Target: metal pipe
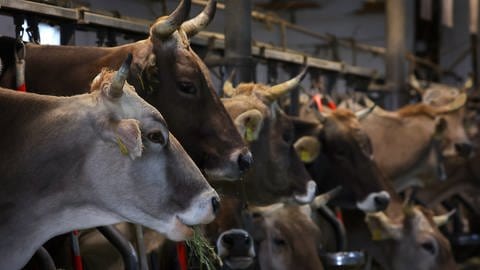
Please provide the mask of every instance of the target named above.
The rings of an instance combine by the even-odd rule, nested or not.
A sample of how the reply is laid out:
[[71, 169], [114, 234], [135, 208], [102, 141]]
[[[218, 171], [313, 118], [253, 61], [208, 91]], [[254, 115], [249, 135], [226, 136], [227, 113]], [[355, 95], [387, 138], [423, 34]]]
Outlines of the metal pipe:
[[386, 105], [387, 109], [396, 109], [407, 103], [408, 97], [405, 87], [406, 62], [405, 58], [406, 50], [406, 43], [405, 39], [406, 35], [405, 12], [405, 0], [390, 0], [386, 2], [386, 53], [385, 57], [386, 61], [386, 79], [387, 85], [391, 90], [391, 94], [387, 96]]
[[249, 82], [253, 80], [253, 67], [251, 55], [252, 54], [251, 21], [252, 5], [251, 1], [239, 0], [227, 0], [225, 3], [225, 26], [224, 30], [225, 34], [225, 57], [228, 63], [228, 73], [229, 75], [234, 68], [236, 71], [236, 75], [233, 80], [234, 84], [238, 84], [240, 82]]
[[137, 224], [134, 224], [135, 230], [136, 240], [140, 265], [140, 269], [143, 270], [148, 270], [148, 267], [147, 256], [144, 241], [143, 233], [143, 229], [141, 225]]
[[56, 267], [54, 262], [52, 258], [48, 252], [44, 247], [40, 247], [36, 252], [34, 255], [35, 259], [36, 257], [37, 259], [40, 264], [40, 269], [45, 270], [56, 270]]
[[122, 257], [126, 270], [138, 270], [138, 257], [136, 252], [132, 244], [127, 240], [125, 238], [114, 226], [102, 226], [97, 228], [108, 241], [118, 250]]
[[342, 222], [338, 220], [333, 212], [326, 206], [322, 206], [318, 208], [318, 210], [321, 215], [325, 220], [331, 224], [334, 229], [335, 233], [335, 237], [337, 244], [337, 251], [345, 251], [347, 248], [347, 240], [346, 231], [344, 226]]

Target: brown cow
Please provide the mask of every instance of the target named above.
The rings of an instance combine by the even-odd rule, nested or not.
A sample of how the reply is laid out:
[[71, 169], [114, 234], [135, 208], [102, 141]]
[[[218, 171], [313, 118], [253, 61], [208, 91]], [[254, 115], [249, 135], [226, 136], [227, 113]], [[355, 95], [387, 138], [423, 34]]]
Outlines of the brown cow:
[[376, 241], [385, 243], [378, 243], [376, 252], [380, 252], [382, 254], [372, 254], [384, 260], [384, 268], [395, 270], [453, 270], [458, 269], [452, 254], [450, 244], [437, 228], [432, 213], [424, 208], [415, 206], [406, 208], [403, 218], [400, 222], [396, 221], [392, 221], [382, 212], [372, 214], [368, 214], [366, 220], [369, 225], [373, 237]]
[[[228, 80], [223, 90], [230, 98], [221, 99], [240, 132], [248, 143], [256, 161], [244, 177], [244, 183], [246, 190], [246, 196], [249, 201], [258, 204], [270, 204], [276, 202], [280, 199], [294, 195], [295, 199], [303, 203], [311, 201], [315, 197], [316, 187], [294, 149], [295, 137], [293, 123], [276, 104], [275, 100], [297, 86], [305, 74], [306, 68], [300, 75], [288, 81], [272, 86], [250, 83], [239, 84], [235, 89]], [[220, 193], [238, 194], [238, 187], [228, 183], [218, 183], [217, 187]]]
[[[185, 22], [190, 9], [190, 0], [182, 0], [176, 10], [169, 16], [160, 17], [150, 28], [150, 35], [147, 39], [121, 46], [110, 48], [87, 47], [26, 45], [26, 67], [25, 74], [27, 87], [38, 93], [65, 96], [88, 92], [90, 82], [102, 67], [118, 68], [128, 52], [133, 54], [133, 62], [128, 80], [136, 89], [140, 96], [159, 110], [166, 119], [170, 129], [178, 139], [198, 166], [204, 170], [210, 180], [237, 180], [240, 176], [251, 164], [251, 155], [243, 143], [232, 122], [215, 93], [208, 70], [189, 45], [189, 38], [206, 26], [214, 16], [216, 5], [216, 0], [210, 0], [204, 11], [196, 17]], [[0, 56], [4, 64], [4, 71], [0, 78], [0, 86], [15, 89], [15, 68], [13, 54], [14, 42], [8, 42], [3, 38], [0, 44]]]
[[[442, 106], [431, 106], [427, 104], [420, 104], [408, 105], [394, 112], [386, 111], [378, 107], [370, 114], [361, 121], [361, 125], [371, 139], [374, 153], [374, 158], [381, 170], [385, 173], [387, 177], [393, 180], [396, 190], [402, 190], [413, 184], [425, 185], [433, 178], [444, 177], [440, 168], [443, 156], [451, 155], [455, 148], [455, 144], [462, 144], [469, 141], [461, 124], [463, 120], [462, 108], [467, 97], [462, 93], [451, 102]], [[423, 182], [411, 182], [418, 180], [414, 177], [420, 178]]]
[[[385, 180], [372, 158], [372, 149], [370, 139], [360, 125], [358, 118], [369, 112], [368, 109], [356, 115], [346, 109], [338, 109], [329, 113], [320, 113], [316, 110], [303, 105], [300, 117], [314, 122], [295, 121], [297, 132], [305, 134], [302, 130], [309, 125], [317, 125], [317, 134], [313, 134], [320, 143], [320, 156], [307, 164], [308, 170], [317, 183], [320, 192], [325, 192], [339, 185], [343, 187], [342, 194], [331, 202], [343, 207], [360, 209], [366, 212], [373, 212], [383, 210], [388, 206], [390, 196], [385, 187]], [[298, 145], [297, 150], [301, 156], [304, 149]]]
[[309, 205], [301, 206], [279, 203], [263, 207], [258, 207], [250, 209], [253, 221], [252, 235], [258, 248], [258, 263], [261, 270], [293, 270], [297, 269], [308, 270], [320, 270], [324, 269], [319, 256], [321, 237], [321, 232], [311, 218], [311, 209]]

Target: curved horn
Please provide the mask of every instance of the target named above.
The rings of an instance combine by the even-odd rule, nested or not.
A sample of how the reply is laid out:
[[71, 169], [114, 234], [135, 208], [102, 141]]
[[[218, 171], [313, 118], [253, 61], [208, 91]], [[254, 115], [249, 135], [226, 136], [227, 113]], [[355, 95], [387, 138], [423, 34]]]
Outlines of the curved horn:
[[185, 22], [180, 26], [184, 30], [188, 37], [191, 37], [195, 35], [200, 31], [206, 27], [212, 20], [215, 14], [216, 10], [217, 1], [215, 0], [209, 0], [209, 1], [206, 6], [200, 14], [193, 18]]
[[360, 111], [355, 112], [356, 117], [360, 120], [364, 119], [367, 116], [375, 109], [376, 105], [375, 103], [373, 106], [359, 110]]
[[223, 88], [223, 92], [224, 96], [229, 97], [235, 96], [234, 95], [236, 91], [234, 87], [233, 86], [232, 81], [235, 75], [236, 71], [235, 68], [230, 74], [226, 81], [224, 83]]
[[123, 87], [129, 74], [130, 67], [132, 60], [132, 55], [133, 54], [129, 53], [126, 59], [121, 66], [114, 76], [112, 80], [111, 85], [108, 91], [108, 96], [112, 98], [118, 98], [122, 96], [123, 92]]
[[420, 82], [418, 80], [414, 74], [411, 74], [409, 77], [409, 84], [415, 91], [421, 95], [423, 95], [425, 91], [421, 86]]
[[161, 17], [151, 26], [150, 35], [156, 37], [160, 39], [168, 37], [176, 30], [178, 29], [187, 18], [189, 13], [191, 4], [191, 0], [182, 0], [179, 5], [169, 16], [165, 16]]
[[276, 85], [269, 88], [267, 93], [264, 94], [269, 98], [269, 99], [274, 100], [294, 89], [298, 86], [301, 81], [305, 76], [309, 66], [305, 66], [301, 73], [295, 77], [285, 82]]
[[327, 204], [331, 199], [336, 197], [340, 192], [342, 189], [341, 185], [327, 192], [316, 197], [315, 198], [311, 204], [312, 207], [317, 208], [318, 208]]
[[456, 209], [454, 209], [445, 214], [436, 216], [433, 217], [433, 220], [436, 226], [439, 227], [445, 225], [448, 221], [451, 216], [456, 212]]

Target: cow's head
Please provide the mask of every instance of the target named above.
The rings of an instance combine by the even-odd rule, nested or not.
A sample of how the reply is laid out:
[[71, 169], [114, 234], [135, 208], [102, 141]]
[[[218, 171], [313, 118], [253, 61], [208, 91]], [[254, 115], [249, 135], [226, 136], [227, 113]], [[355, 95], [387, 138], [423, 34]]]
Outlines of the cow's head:
[[266, 204], [274, 202], [280, 198], [289, 197], [293, 194], [298, 201], [305, 203], [313, 199], [316, 189], [316, 185], [311, 179], [294, 149], [295, 138], [294, 127], [292, 122], [276, 104], [274, 100], [295, 87], [303, 76], [304, 72], [293, 79], [275, 86], [268, 86], [260, 84], [248, 83], [240, 84], [234, 89], [227, 80], [224, 92], [231, 97], [223, 99], [223, 103], [236, 125], [238, 129], [248, 143], [256, 161], [245, 176], [248, 199], [261, 204]]
[[161, 17], [151, 26], [149, 39], [138, 42], [134, 50], [134, 61], [132, 69], [133, 73], [129, 79], [135, 86], [137, 90], [148, 102], [161, 110], [163, 115], [169, 124], [170, 130], [176, 135], [197, 165], [205, 171], [209, 180], [237, 180], [245, 170], [249, 168], [252, 161], [251, 156], [216, 94], [210, 78], [209, 72], [206, 66], [190, 46], [189, 38], [198, 32], [211, 21], [214, 15], [216, 7], [216, 0], [210, 0], [202, 14], [185, 22], [190, 8], [190, 0], [182, 0], [176, 10], [168, 16]]
[[258, 252], [258, 261], [261, 269], [272, 270], [291, 270], [295, 269], [316, 270], [321, 270], [323, 267], [319, 257], [320, 251], [319, 245], [321, 236], [321, 232], [311, 218], [311, 209], [309, 205], [300, 206], [279, 203], [263, 207], [257, 207], [250, 210], [253, 224], [251, 233], [254, 238]]
[[435, 221], [440, 219], [433, 217], [430, 211], [417, 206], [406, 209], [404, 214], [403, 223], [398, 224], [394, 222], [382, 212], [367, 215], [366, 220], [372, 234], [373, 240], [393, 240], [391, 269], [396, 270], [404, 269], [421, 270], [430, 270], [432, 269], [447, 270], [457, 269], [449, 242], [441, 233], [437, 228]]
[[472, 152], [472, 144], [467, 136], [464, 124], [465, 116], [465, 106], [467, 98], [465, 91], [467, 83], [462, 89], [442, 84], [431, 83], [426, 87], [422, 87], [421, 82], [417, 80], [414, 76], [410, 76], [410, 86], [422, 95], [422, 102], [432, 107], [437, 115], [437, 121], [441, 126], [443, 123], [443, 146], [442, 150], [444, 157], [459, 155], [463, 157], [469, 157]]
[[92, 186], [86, 191], [88, 195], [100, 209], [115, 213], [117, 222], [125, 220], [141, 224], [156, 230], [175, 240], [182, 240], [192, 235], [193, 231], [189, 226], [211, 222], [219, 205], [219, 198], [177, 140], [169, 133], [165, 120], [157, 110], [138, 96], [133, 87], [125, 83], [129, 68], [127, 62], [116, 73], [105, 70], [94, 79], [91, 86], [91, 93], [95, 106], [88, 113], [102, 140], [96, 145], [85, 164], [87, 179], [95, 180], [83, 186]]
[[228, 268], [233, 270], [238, 269], [245, 269], [253, 264], [256, 256], [253, 239], [245, 229], [244, 206], [241, 200], [230, 196], [222, 196], [222, 206], [217, 215], [216, 219], [205, 227], [205, 232], [210, 242], [216, 246], [218, 256], [222, 259], [222, 261]]
[[[320, 155], [312, 162], [307, 162], [307, 167], [322, 193], [339, 185], [343, 187], [342, 194], [333, 202], [345, 207], [356, 207], [366, 212], [373, 212], [384, 210], [388, 205], [390, 196], [386, 189], [384, 179], [376, 164], [373, 160], [372, 146], [368, 135], [361, 128], [358, 120], [371, 110], [360, 111], [357, 115], [345, 109], [338, 109], [327, 114], [312, 110], [315, 122], [298, 119], [295, 120], [296, 129], [299, 134], [312, 135], [317, 139], [320, 145]], [[305, 148], [299, 146], [295, 148], [301, 156]]]

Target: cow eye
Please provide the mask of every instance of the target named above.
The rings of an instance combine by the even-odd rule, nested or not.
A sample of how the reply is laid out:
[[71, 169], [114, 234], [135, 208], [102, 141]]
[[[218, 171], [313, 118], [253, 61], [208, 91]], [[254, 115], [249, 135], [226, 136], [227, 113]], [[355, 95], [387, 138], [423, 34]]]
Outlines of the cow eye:
[[422, 242], [421, 246], [424, 250], [428, 252], [432, 255], [435, 255], [436, 253], [436, 246], [434, 242], [432, 241], [428, 241], [423, 243]]
[[191, 95], [196, 95], [197, 91], [197, 90], [194, 84], [190, 82], [178, 82], [178, 87], [180, 91], [186, 94]]
[[166, 141], [166, 139], [163, 134], [163, 133], [159, 131], [157, 132], [152, 132], [148, 134], [147, 133], [147, 138], [152, 142], [158, 144], [165, 145]]
[[284, 246], [286, 245], [286, 241], [285, 240], [281, 238], [276, 237], [274, 238], [273, 239], [273, 243], [277, 246]]
[[287, 132], [289, 131], [285, 132], [282, 135], [283, 140], [288, 143], [289, 141], [290, 143], [293, 139], [293, 134], [292, 136], [291, 132]]

